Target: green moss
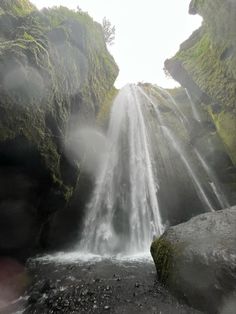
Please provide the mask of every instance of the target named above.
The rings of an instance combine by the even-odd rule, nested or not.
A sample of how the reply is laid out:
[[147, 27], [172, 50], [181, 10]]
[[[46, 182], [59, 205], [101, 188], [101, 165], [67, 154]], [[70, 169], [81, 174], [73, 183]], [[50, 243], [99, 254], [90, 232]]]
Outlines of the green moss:
[[205, 96], [206, 105], [210, 105], [208, 111], [211, 117], [232, 161], [236, 164], [236, 145], [235, 141], [236, 112], [235, 108], [236, 92], [236, 61], [235, 38], [236, 21], [235, 17], [236, 11], [236, 7], [231, 1], [213, 0], [204, 1], [198, 0], [193, 0], [190, 5], [190, 13], [199, 13], [204, 19], [203, 26], [197, 31], [184, 43], [180, 46], [180, 50], [172, 60], [172, 67], [175, 63], [178, 70], [178, 66], [183, 69], [181, 74], [175, 73], [175, 77], [181, 76], [180, 81], [184, 84], [184, 80], [188, 80], [187, 86], [192, 85], [192, 92], [196, 91], [196, 98], [203, 94], [208, 96], [208, 100]]
[[236, 94], [236, 81], [230, 77], [227, 68], [224, 63], [220, 60], [220, 56], [224, 50], [224, 47], [218, 47], [218, 51], [213, 45], [208, 33], [205, 33], [197, 43], [191, 48], [186, 50], [182, 50], [176, 55], [176, 59], [180, 60], [186, 70], [191, 76], [194, 81], [200, 88], [203, 91], [211, 97], [214, 101], [229, 107], [233, 108], [235, 104]]
[[113, 87], [109, 93], [107, 95], [104, 102], [99, 111], [97, 118], [97, 122], [99, 126], [106, 127], [108, 123], [109, 118], [112, 105], [114, 100], [117, 95], [118, 91], [117, 89]]
[[75, 20], [84, 24], [84, 25], [88, 24], [93, 25], [95, 22], [93, 20], [86, 12], [78, 11], [71, 10], [66, 7], [62, 6], [56, 7], [56, 6], [50, 9], [43, 9], [43, 13], [50, 19], [50, 25], [55, 28], [56, 27], [62, 24], [63, 21], [68, 20]]
[[5, 11], [14, 15], [20, 16], [24, 16], [29, 14], [36, 10], [36, 6], [32, 5], [30, 1], [26, 0], [1, 0], [0, 7]]
[[[0, 41], [0, 61], [3, 77], [1, 78], [4, 83], [9, 73], [15, 84], [9, 86], [2, 84], [0, 88], [1, 97], [0, 102], [1, 117], [0, 122], [0, 142], [15, 138], [20, 135], [27, 139], [38, 151], [56, 187], [62, 191], [66, 200], [70, 198], [73, 192], [73, 183], [63, 181], [63, 175], [61, 171], [61, 163], [62, 145], [66, 135], [66, 131], [71, 124], [72, 113], [84, 119], [95, 117], [101, 105], [105, 103], [106, 96], [112, 89], [113, 84], [118, 73], [118, 69], [112, 57], [106, 47], [101, 26], [95, 22], [85, 13], [72, 11], [64, 7], [43, 10], [39, 12], [27, 1], [9, 1], [3, 0], [0, 4], [1, 9], [15, 15], [18, 27], [9, 33], [9, 38]], [[59, 43], [50, 37], [50, 33], [56, 30], [62, 29], [64, 36], [59, 37]], [[25, 14], [24, 18], [20, 17]], [[19, 81], [15, 72], [19, 77]]]
[[33, 41], [34, 39], [34, 37], [28, 33], [26, 32], [24, 32], [23, 38], [28, 41]]
[[215, 124], [218, 132], [219, 133], [229, 155], [234, 164], [236, 165], [236, 114], [228, 111], [223, 111], [219, 113], [220, 114], [214, 113], [210, 108], [210, 113]]
[[177, 252], [176, 247], [162, 236], [158, 239], [153, 242], [151, 246], [151, 254], [153, 258], [156, 268], [158, 276], [159, 279], [162, 283], [167, 284], [170, 282], [174, 272], [174, 256]]

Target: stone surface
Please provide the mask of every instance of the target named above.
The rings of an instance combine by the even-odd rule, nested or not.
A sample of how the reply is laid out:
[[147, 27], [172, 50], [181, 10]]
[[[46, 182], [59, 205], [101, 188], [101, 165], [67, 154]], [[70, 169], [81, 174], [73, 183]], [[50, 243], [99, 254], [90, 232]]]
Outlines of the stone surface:
[[215, 124], [216, 128], [224, 143], [229, 155], [234, 163], [236, 163], [236, 136], [235, 138], [236, 122], [235, 104], [236, 94], [236, 43], [235, 39], [236, 23], [235, 17], [236, 13], [236, 5], [235, 1], [227, 0], [191, 0], [189, 12], [192, 14], [200, 14], [203, 18], [203, 23], [200, 29], [194, 32], [187, 41], [183, 43], [175, 57], [165, 62], [165, 66], [167, 70], [182, 86], [187, 88], [193, 97], [197, 99], [200, 107], [202, 105], [208, 112], [210, 117]]
[[226, 300], [235, 298], [236, 275], [236, 206], [229, 209], [203, 214], [191, 219], [187, 222], [170, 228], [164, 233], [162, 237], [154, 241], [151, 247], [151, 251], [156, 267], [159, 278], [175, 293], [184, 299], [193, 306], [201, 309], [206, 310], [210, 313], [215, 313], [225, 304]]
[[71, 313], [88, 313], [101, 314], [105, 313], [120, 314], [129, 314], [133, 313], [142, 314], [154, 314], [158, 313], [167, 314], [200, 314], [200, 312], [177, 301], [156, 279], [155, 267], [151, 260], [126, 260], [105, 259], [97, 262], [95, 257], [93, 261], [82, 262], [78, 260], [73, 262], [61, 263], [59, 257], [58, 261], [51, 262], [31, 260], [28, 264], [28, 273], [32, 280], [27, 292], [30, 297], [25, 305], [25, 313]]
[[[96, 124], [96, 118], [111, 91], [118, 72], [118, 68], [113, 58], [108, 51], [105, 42], [102, 27], [97, 23], [86, 13], [80, 11], [76, 12], [63, 7], [48, 9], [38, 10], [27, 0], [2, 0], [0, 6], [0, 181], [5, 183], [1, 185], [0, 200], [0, 220], [4, 227], [0, 234], [0, 254], [8, 254], [12, 255], [14, 251], [47, 246], [48, 236], [55, 213], [61, 210], [67, 210], [70, 206], [69, 202], [79, 190], [78, 185], [78, 179], [80, 172], [80, 166], [76, 162], [69, 160], [65, 152], [65, 148], [70, 130], [83, 123]], [[26, 229], [20, 242], [19, 240], [21, 229]], [[10, 236], [8, 230], [14, 229]], [[10, 199], [12, 206], [8, 206]]]

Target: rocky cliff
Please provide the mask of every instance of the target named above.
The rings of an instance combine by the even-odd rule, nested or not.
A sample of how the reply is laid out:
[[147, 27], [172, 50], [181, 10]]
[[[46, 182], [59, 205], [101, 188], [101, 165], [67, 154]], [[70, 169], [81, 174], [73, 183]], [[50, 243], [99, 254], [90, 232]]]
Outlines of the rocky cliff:
[[235, 38], [236, 24], [236, 5], [235, 1], [229, 0], [192, 0], [189, 9], [190, 14], [200, 14], [203, 18], [203, 22], [201, 28], [194, 32], [190, 38], [180, 46], [180, 50], [172, 59], [166, 60], [165, 65], [168, 72], [183, 86], [187, 88], [199, 106], [203, 106], [208, 112], [216, 127], [218, 132], [224, 143], [229, 155], [234, 163], [236, 163], [236, 114], [235, 110], [236, 90], [236, 42]]
[[[188, 40], [181, 44], [180, 48], [176, 55], [165, 62], [166, 69], [183, 87], [187, 89], [198, 109], [203, 111], [205, 117], [214, 124], [227, 152], [228, 157], [223, 153], [223, 149], [218, 149], [213, 152], [213, 167], [220, 175], [221, 183], [225, 183], [235, 194], [236, 136], [236, 44], [235, 36], [236, 26], [236, 2], [231, 0], [192, 0], [189, 7], [190, 14], [200, 14], [203, 18], [202, 26], [192, 34]], [[202, 309], [210, 313], [234, 313], [235, 306], [235, 207], [198, 216], [185, 223], [168, 229], [160, 238], [153, 242], [151, 252], [156, 265], [158, 276], [169, 288], [195, 307]], [[230, 165], [229, 157], [234, 165]], [[202, 139], [202, 134], [197, 140]], [[207, 159], [211, 164], [211, 158]], [[235, 199], [231, 202], [235, 204]]]
[[64, 147], [67, 141], [67, 135], [74, 126], [84, 123], [94, 123], [101, 106], [106, 102], [106, 98], [113, 89], [113, 84], [118, 74], [118, 68], [107, 49], [102, 28], [98, 23], [94, 22], [88, 14], [80, 11], [76, 12], [63, 7], [48, 9], [39, 11], [27, 0], [2, 0], [0, 4], [0, 144], [0, 179], [1, 183], [0, 200], [0, 252], [5, 253], [35, 247], [39, 244], [44, 236], [44, 226], [56, 211], [64, 209], [73, 195], [78, 182], [80, 168], [78, 164], [69, 162], [66, 156]]

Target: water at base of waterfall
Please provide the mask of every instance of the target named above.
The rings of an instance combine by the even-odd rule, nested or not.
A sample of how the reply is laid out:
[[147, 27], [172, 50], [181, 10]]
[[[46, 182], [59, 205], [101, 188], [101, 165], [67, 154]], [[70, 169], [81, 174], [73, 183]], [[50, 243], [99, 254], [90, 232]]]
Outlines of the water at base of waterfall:
[[79, 248], [81, 250], [98, 254], [107, 255], [113, 255], [122, 252], [128, 254], [135, 254], [147, 250], [154, 236], [159, 236], [164, 230], [160, 213], [157, 195], [158, 191], [158, 179], [155, 175], [154, 170], [154, 157], [152, 149], [151, 136], [152, 129], [149, 125], [145, 115], [146, 107], [142, 105], [138, 87], [134, 85], [127, 85], [120, 91], [113, 104], [107, 136], [109, 145], [101, 170], [96, 179], [96, 184], [92, 199], [86, 209], [87, 215], [84, 226], [84, 230]]
[[[189, 129], [187, 118], [169, 93], [159, 88], [155, 93], [170, 104], [166, 107], [141, 86], [135, 85], [126, 85], [118, 94], [112, 106], [107, 136], [107, 151], [103, 155], [102, 165], [97, 173], [94, 191], [92, 197], [85, 210], [86, 214], [82, 235], [76, 250], [103, 256], [133, 255], [148, 251], [153, 238], [158, 237], [164, 232], [168, 217], [178, 215], [175, 213], [178, 202], [183, 208], [189, 206], [189, 213], [194, 205], [190, 202], [186, 205], [183, 200], [191, 194], [193, 199], [197, 202], [196, 209], [192, 211], [192, 216], [205, 211], [211, 211], [222, 208], [226, 202], [222, 193], [215, 193], [221, 190], [214, 177], [203, 162], [201, 157], [191, 145], [186, 145], [190, 140], [183, 141], [183, 137], [190, 138]], [[217, 191], [212, 188], [212, 182], [218, 187]], [[172, 116], [172, 122], [167, 120]], [[183, 192], [178, 185], [183, 186]], [[173, 213], [167, 213], [168, 209]]]
[[82, 314], [93, 313], [132, 314], [130, 313], [149, 314], [159, 313], [166, 314], [200, 314], [200, 312], [178, 302], [156, 279], [156, 272], [154, 264], [149, 260], [114, 260], [108, 259], [84, 261], [79, 261], [75, 262], [74, 256], [71, 263], [67, 258], [67, 262], [54, 259], [31, 259], [28, 263], [28, 271], [31, 277], [31, 284], [28, 290], [28, 301], [25, 305], [24, 314], [59, 313], [80, 313]]

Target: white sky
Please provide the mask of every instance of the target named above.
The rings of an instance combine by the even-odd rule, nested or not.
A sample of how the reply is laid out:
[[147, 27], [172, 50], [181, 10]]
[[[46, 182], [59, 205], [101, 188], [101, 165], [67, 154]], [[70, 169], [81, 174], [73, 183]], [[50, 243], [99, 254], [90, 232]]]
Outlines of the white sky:
[[172, 87], [178, 84], [165, 76], [163, 71], [164, 61], [174, 55], [183, 41], [188, 38], [191, 33], [201, 25], [201, 17], [195, 16], [188, 15], [188, 6], [191, 0], [69, 0], [30, 0], [39, 8], [60, 5], [66, 6], [70, 8], [76, 8], [78, 5], [83, 11], [87, 11], [96, 21], [101, 22], [105, 15], [116, 28], [116, 33], [115, 44], [109, 49], [114, 57], [120, 69], [120, 73], [115, 85], [119, 88], [127, 83], [144, 82], [148, 82], [156, 84], [163, 87]]

